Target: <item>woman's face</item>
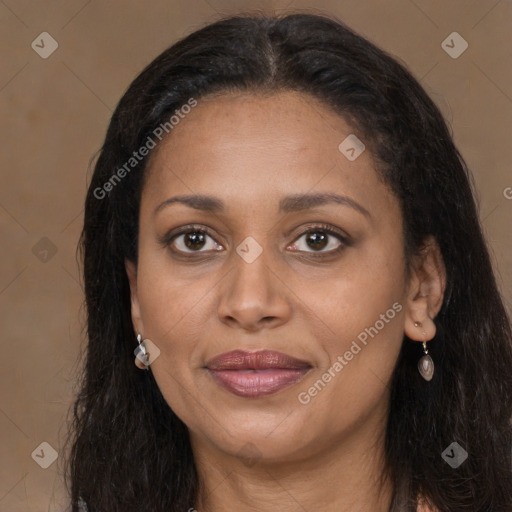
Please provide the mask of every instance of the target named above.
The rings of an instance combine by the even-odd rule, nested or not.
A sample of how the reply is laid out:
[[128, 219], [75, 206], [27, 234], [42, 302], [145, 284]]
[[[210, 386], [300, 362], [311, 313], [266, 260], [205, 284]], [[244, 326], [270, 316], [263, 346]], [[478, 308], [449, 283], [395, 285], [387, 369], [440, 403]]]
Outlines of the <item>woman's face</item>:
[[[277, 461], [295, 460], [330, 450], [334, 443], [358, 439], [365, 442], [383, 433], [389, 398], [389, 382], [403, 340], [407, 289], [400, 208], [397, 200], [377, 176], [370, 151], [355, 144], [351, 127], [344, 120], [311, 97], [293, 91], [271, 95], [225, 95], [202, 100], [176, 126], [151, 157], [141, 201], [138, 269], [127, 263], [132, 291], [132, 315], [135, 329], [159, 348], [160, 354], [150, 366], [164, 398], [189, 429], [194, 446], [227, 454]], [[281, 358], [275, 354], [250, 355], [262, 351], [277, 352], [289, 357]], [[317, 197], [329, 195], [339, 199], [321, 202]], [[189, 202], [170, 200], [182, 196], [191, 198]], [[213, 360], [234, 350], [239, 352]]]

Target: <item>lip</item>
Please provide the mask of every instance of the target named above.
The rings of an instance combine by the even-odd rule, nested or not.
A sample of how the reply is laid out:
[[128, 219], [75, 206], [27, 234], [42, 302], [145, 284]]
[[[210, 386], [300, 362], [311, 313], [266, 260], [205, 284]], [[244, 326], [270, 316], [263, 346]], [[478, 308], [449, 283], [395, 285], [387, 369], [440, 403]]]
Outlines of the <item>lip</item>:
[[240, 350], [234, 350], [220, 355], [208, 361], [206, 367], [217, 383], [235, 395], [255, 398], [275, 393], [300, 381], [312, 367], [308, 362], [293, 357], [276, 351], [266, 350], [255, 352], [248, 352]]
[[308, 362], [277, 351], [267, 350], [263, 350], [255, 352], [251, 352], [240, 350], [234, 350], [220, 355], [213, 358], [208, 361], [205, 366], [211, 370], [255, 370], [278, 369], [302, 369], [312, 367]]

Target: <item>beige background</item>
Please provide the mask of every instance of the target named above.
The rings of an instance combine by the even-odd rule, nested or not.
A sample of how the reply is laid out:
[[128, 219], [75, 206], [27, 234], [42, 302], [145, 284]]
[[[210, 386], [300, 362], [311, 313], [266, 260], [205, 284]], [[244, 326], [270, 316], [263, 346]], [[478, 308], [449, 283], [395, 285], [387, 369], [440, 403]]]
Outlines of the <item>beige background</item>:
[[[66, 510], [61, 476], [66, 415], [73, 395], [73, 376], [83, 338], [82, 292], [75, 251], [83, 219], [83, 202], [90, 172], [89, 161], [100, 148], [113, 108], [132, 79], [153, 58], [177, 39], [219, 16], [239, 9], [312, 10], [334, 14], [407, 65], [439, 106], [452, 128], [456, 143], [474, 173], [481, 216], [509, 310], [512, 297], [512, 198], [511, 156], [512, 94], [512, 39], [512, 4], [511, 0], [451, 1], [396, 0], [390, 1], [364, 0], [249, 2], [231, 0], [159, 0], [154, 2], [81, 0], [0, 0], [0, 125], [2, 185], [0, 189], [0, 324], [3, 355], [0, 364], [0, 512], [51, 511]], [[440, 44], [455, 30], [470, 44], [461, 56], [453, 60]], [[58, 49], [45, 60], [30, 45], [43, 32], [48, 32], [58, 43]], [[50, 451], [40, 443], [49, 443], [60, 455], [46, 470], [35, 462], [49, 461]]]

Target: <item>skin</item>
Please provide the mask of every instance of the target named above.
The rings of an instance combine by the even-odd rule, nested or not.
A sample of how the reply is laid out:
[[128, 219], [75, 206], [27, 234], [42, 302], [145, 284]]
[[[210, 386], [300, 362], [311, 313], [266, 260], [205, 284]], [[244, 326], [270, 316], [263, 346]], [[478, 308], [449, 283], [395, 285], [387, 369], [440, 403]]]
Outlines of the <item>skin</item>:
[[[138, 267], [128, 260], [125, 265], [131, 286], [133, 327], [162, 351], [150, 367], [167, 403], [189, 428], [197, 468], [206, 490], [192, 506], [201, 511], [387, 511], [393, 487], [385, 475], [383, 445], [389, 401], [389, 384], [404, 335], [418, 342], [432, 339], [435, 334], [433, 319], [441, 307], [445, 284], [444, 268], [438, 245], [427, 239], [424, 252], [413, 259], [409, 280], [406, 276], [402, 215], [397, 199], [379, 178], [369, 148], [351, 162], [337, 148], [353, 130], [343, 118], [309, 96], [291, 91], [270, 95], [254, 94], [215, 95], [204, 99], [176, 126], [151, 157], [141, 200]], [[204, 367], [208, 359], [231, 350], [276, 350], [309, 362], [312, 368], [300, 382], [260, 399], [239, 397], [221, 388]], [[305, 405], [298, 400], [348, 349], [363, 329], [371, 327], [397, 302], [403, 308]], [[356, 201], [369, 215], [347, 205], [330, 203], [300, 211], [278, 213], [278, 202], [287, 195], [318, 192], [336, 193]], [[157, 206], [171, 197], [191, 194], [213, 195], [226, 203], [224, 212], [202, 211], [174, 202], [154, 213]], [[184, 245], [186, 234], [165, 245], [158, 240], [190, 223], [212, 230], [195, 254]], [[330, 234], [328, 246], [318, 249], [303, 233], [318, 222], [344, 231], [351, 239], [346, 245]], [[249, 264], [235, 250], [250, 235], [263, 249], [257, 260]], [[329, 251], [343, 245], [338, 255]]]

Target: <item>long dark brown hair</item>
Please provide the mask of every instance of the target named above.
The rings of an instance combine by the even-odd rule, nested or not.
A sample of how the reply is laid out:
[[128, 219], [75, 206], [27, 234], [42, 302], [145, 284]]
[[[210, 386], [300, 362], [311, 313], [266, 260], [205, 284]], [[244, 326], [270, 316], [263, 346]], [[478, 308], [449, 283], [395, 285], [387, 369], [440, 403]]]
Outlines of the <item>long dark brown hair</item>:
[[[436, 318], [437, 334], [429, 347], [436, 366], [435, 378], [427, 385], [415, 368], [421, 353], [421, 344], [404, 342], [391, 382], [391, 401], [386, 433], [387, 467], [395, 488], [390, 512], [415, 512], [417, 495], [422, 495], [441, 511], [503, 512], [512, 510], [511, 418], [512, 414], [512, 328], [499, 292], [477, 214], [471, 178], [438, 108], [403, 65], [337, 20], [315, 15], [297, 14], [282, 16], [240, 16], [218, 21], [197, 31], [168, 48], [141, 72], [121, 99], [113, 115], [88, 189], [81, 245], [86, 299], [88, 344], [69, 436], [70, 449], [67, 480], [74, 512], [81, 498], [92, 512], [183, 512], [194, 506], [200, 486], [186, 427], [165, 402], [151, 371], [142, 372], [134, 366], [135, 335], [130, 316], [130, 291], [124, 264], [125, 258], [137, 263], [139, 205], [147, 156], [128, 168], [126, 164], [161, 124], [190, 100], [217, 92], [294, 90], [317, 98], [347, 121], [375, 156], [379, 173], [399, 200], [405, 224], [404, 247], [409, 263], [429, 234], [438, 241], [446, 267], [447, 285], [442, 308]], [[455, 469], [440, 456], [455, 441], [468, 452], [468, 459]], [[122, 180], [112, 178], [125, 165]]]

